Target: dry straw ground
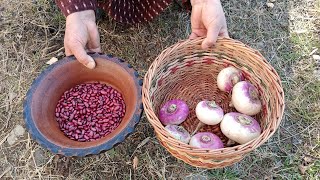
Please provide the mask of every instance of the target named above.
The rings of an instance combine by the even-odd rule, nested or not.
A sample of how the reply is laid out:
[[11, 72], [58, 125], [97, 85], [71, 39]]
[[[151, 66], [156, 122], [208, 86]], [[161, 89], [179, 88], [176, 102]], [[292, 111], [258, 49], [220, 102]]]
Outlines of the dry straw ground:
[[[64, 56], [63, 41], [65, 19], [52, 1], [44, 0], [15, 0], [11, 1], [1, 0], [0, 5], [0, 157], [0, 179], [320, 179], [320, 60], [315, 56], [320, 54], [319, 32], [320, 26], [320, 0], [276, 0], [273, 8], [268, 8], [265, 0], [222, 0], [226, 15], [230, 34], [233, 38], [237, 39], [260, 51], [272, 64], [280, 75], [285, 89], [287, 105], [281, 126], [271, 139], [253, 152], [242, 161], [230, 167], [217, 170], [209, 170], [192, 167], [172, 157], [158, 142], [154, 135], [153, 129], [144, 116], [133, 134], [122, 143], [113, 149], [102, 154], [83, 158], [69, 158], [57, 156], [42, 148], [26, 133], [15, 142], [12, 146], [5, 140], [17, 124], [25, 127], [22, 115], [22, 105], [25, 95], [33, 80], [41, 71], [47, 67], [46, 62], [53, 57], [61, 58]], [[159, 17], [149, 24], [132, 27], [125, 27], [114, 22], [102, 15], [98, 21], [103, 51], [120, 57], [127, 60], [143, 76], [153, 59], [166, 47], [188, 36], [190, 29], [189, 15], [176, 5], [172, 5]], [[132, 161], [135, 156], [140, 160], [135, 171]]]

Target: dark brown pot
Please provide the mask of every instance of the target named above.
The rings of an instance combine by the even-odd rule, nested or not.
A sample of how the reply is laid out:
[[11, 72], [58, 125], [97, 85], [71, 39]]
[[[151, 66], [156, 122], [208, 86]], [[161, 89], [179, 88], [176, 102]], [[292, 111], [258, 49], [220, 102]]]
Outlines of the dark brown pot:
[[[120, 59], [107, 55], [99, 54], [95, 53], [90, 55], [95, 59], [97, 65], [95, 69], [91, 70], [85, 67], [76, 60], [73, 56], [65, 58], [51, 65], [36, 78], [27, 94], [24, 106], [24, 117], [28, 131], [37, 142], [54, 153], [69, 156], [84, 156], [90, 154], [97, 154], [103, 151], [111, 148], [124, 140], [126, 136], [133, 132], [135, 126], [139, 121], [142, 113], [141, 92], [142, 81], [138, 77], [138, 73], [133, 70], [131, 66]], [[126, 113], [121, 123], [113, 132], [102, 138], [91, 142], [80, 142], [72, 140], [65, 136], [60, 129], [55, 117], [55, 108], [60, 98], [65, 91], [80, 83], [98, 81], [103, 82], [115, 88], [123, 95], [126, 106]]]

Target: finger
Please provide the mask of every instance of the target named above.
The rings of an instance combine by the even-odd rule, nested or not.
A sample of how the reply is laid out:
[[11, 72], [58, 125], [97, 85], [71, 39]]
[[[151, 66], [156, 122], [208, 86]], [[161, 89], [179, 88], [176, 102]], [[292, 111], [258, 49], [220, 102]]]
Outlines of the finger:
[[99, 33], [97, 28], [95, 27], [91, 29], [89, 35], [88, 49], [91, 51], [96, 52], [101, 52], [100, 39]]
[[84, 65], [90, 69], [93, 69], [95, 66], [96, 65], [95, 62], [92, 57], [88, 55], [83, 47], [80, 42], [76, 42], [76, 44], [75, 42], [73, 47], [72, 45], [72, 51], [77, 60]]
[[205, 49], [206, 49], [213, 46], [216, 43], [219, 32], [220, 29], [216, 26], [215, 25], [213, 22], [209, 27], [207, 31], [207, 35], [202, 44], [202, 48]]
[[198, 37], [199, 37], [196, 33], [192, 32], [189, 37], [189, 39], [194, 39]]

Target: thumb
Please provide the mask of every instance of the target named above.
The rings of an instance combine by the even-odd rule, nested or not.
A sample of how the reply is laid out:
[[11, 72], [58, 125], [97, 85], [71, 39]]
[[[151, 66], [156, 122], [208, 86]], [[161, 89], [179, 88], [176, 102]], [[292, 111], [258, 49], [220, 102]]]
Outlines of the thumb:
[[92, 57], [88, 55], [84, 49], [81, 45], [80, 43], [79, 44], [75, 44], [75, 46], [72, 46], [77, 48], [72, 49], [73, 53], [76, 58], [80, 63], [84, 65], [88, 68], [91, 69], [95, 68], [96, 64]]
[[207, 35], [203, 42], [202, 43], [202, 49], [206, 49], [213, 46], [216, 43], [219, 32], [219, 28], [213, 24], [210, 26], [209, 27], [207, 31]]

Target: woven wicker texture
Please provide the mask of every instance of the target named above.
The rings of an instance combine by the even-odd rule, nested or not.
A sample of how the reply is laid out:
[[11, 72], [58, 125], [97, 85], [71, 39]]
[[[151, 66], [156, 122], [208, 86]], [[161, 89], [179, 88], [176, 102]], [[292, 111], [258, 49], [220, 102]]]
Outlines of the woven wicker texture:
[[[216, 45], [212, 48], [205, 51], [201, 49], [202, 37], [194, 40], [187, 40], [176, 44], [164, 50], [153, 62], [145, 76], [142, 91], [143, 95], [142, 99], [147, 117], [154, 129], [158, 139], [165, 148], [174, 156], [193, 166], [213, 169], [231, 165], [241, 160], [246, 154], [255, 149], [266, 141], [272, 136], [279, 125], [284, 111], [284, 95], [279, 76], [274, 69], [259, 52], [238, 41], [228, 38], [219, 38]], [[232, 145], [227, 145], [228, 139], [224, 136], [219, 128], [220, 124], [213, 126], [204, 126], [198, 131], [209, 131], [214, 133], [220, 137], [224, 143], [225, 148], [217, 150], [198, 149], [174, 139], [164, 128], [158, 118], [158, 113], [161, 106], [167, 101], [173, 99], [181, 99], [187, 102], [190, 110], [187, 120], [181, 124], [191, 133], [196, 127], [199, 121], [196, 117], [195, 112], [196, 104], [202, 100], [215, 100], [217, 104], [223, 108], [225, 113], [237, 110], [229, 106], [231, 95], [220, 91], [216, 84], [216, 79], [219, 72], [224, 68], [229, 66], [233, 66], [241, 70], [246, 80], [251, 82], [258, 90], [263, 106], [262, 111], [254, 117], [258, 120], [263, 131], [260, 137], [243, 145], [236, 144]]]

